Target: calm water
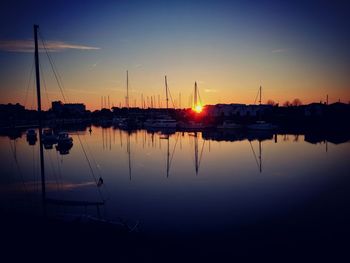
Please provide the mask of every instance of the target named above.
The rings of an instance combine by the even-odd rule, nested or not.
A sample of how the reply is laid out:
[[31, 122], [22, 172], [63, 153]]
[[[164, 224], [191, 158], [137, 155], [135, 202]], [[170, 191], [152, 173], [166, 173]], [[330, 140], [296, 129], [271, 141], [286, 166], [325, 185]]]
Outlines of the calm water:
[[[131, 223], [140, 222], [140, 231], [148, 233], [193, 233], [206, 231], [213, 232], [225, 231], [236, 225], [257, 223], [287, 215], [293, 215], [294, 211], [301, 211], [309, 205], [319, 205], [318, 200], [326, 199], [328, 203], [324, 204], [325, 216], [331, 214], [336, 222], [348, 219], [349, 203], [347, 192], [350, 188], [348, 182], [350, 163], [350, 143], [345, 139], [326, 141], [307, 135], [287, 135], [263, 133], [240, 134], [214, 131], [208, 132], [177, 132], [169, 135], [156, 132], [152, 133], [142, 130], [130, 133], [118, 129], [108, 128], [92, 127], [92, 131], [74, 131], [70, 133], [74, 141], [73, 147], [67, 152], [60, 153], [55, 147], [44, 150], [46, 177], [47, 197], [67, 200], [88, 201], [107, 201], [101, 209], [102, 217], [109, 220], [117, 220], [121, 218]], [[2, 167], [0, 183], [1, 210], [5, 213], [21, 212], [26, 213], [40, 213], [40, 197], [39, 144], [29, 145], [24, 134], [15, 140], [5, 136], [0, 137], [0, 156]], [[95, 207], [87, 209], [59, 207], [49, 207], [49, 215], [85, 213], [93, 215], [97, 214]], [[100, 188], [95, 183], [102, 176], [104, 183]], [[315, 211], [313, 220], [317, 220], [319, 215]], [[334, 204], [339, 204], [333, 211]]]

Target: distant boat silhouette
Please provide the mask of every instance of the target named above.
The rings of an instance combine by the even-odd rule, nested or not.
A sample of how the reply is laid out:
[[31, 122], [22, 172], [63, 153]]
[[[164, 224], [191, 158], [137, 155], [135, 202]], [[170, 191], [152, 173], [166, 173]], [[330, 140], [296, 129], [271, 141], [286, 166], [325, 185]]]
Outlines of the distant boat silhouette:
[[261, 119], [261, 113], [262, 97], [262, 88], [260, 85], [259, 90], [260, 97], [259, 102], [259, 120], [254, 123], [247, 126], [248, 129], [257, 130], [272, 130], [277, 128], [277, 126], [262, 120]]

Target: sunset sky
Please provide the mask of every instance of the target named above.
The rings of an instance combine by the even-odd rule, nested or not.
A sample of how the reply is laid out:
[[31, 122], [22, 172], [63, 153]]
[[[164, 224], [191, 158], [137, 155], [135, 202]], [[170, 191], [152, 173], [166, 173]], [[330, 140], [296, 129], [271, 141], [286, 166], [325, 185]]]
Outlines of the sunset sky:
[[[45, 40], [63, 83], [67, 102], [84, 102], [90, 110], [101, 108], [101, 96], [110, 97], [110, 105], [124, 105], [126, 93], [126, 70], [129, 70], [130, 96], [130, 105], [140, 105], [141, 95], [161, 97], [163, 107], [165, 103], [164, 75], [168, 76], [168, 82], [174, 101], [178, 105], [181, 92], [181, 107], [187, 107], [196, 80], [203, 104], [230, 103], [253, 104], [260, 84], [263, 88], [263, 101], [270, 99], [280, 103], [298, 98], [304, 103], [324, 101], [328, 93], [330, 102], [340, 101], [348, 103], [350, 99], [350, 8], [346, 1], [253, 1], [100, 1], [5, 1], [0, 4], [0, 103], [19, 102], [28, 108], [36, 107], [33, 95], [34, 83], [29, 81], [33, 62], [33, 23], [39, 24], [41, 35]], [[48, 107], [48, 101], [63, 99], [45, 54], [41, 51], [40, 56], [42, 71], [42, 96], [44, 108]]]

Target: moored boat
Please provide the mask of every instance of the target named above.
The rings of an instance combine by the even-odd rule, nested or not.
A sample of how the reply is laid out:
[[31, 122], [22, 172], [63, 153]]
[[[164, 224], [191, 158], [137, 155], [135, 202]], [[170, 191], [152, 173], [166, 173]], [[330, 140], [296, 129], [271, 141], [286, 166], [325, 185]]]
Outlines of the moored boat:
[[26, 133], [27, 140], [34, 139], [38, 138], [37, 137], [37, 134], [35, 129], [28, 129]]
[[70, 135], [66, 132], [60, 132], [58, 135], [58, 145], [72, 145], [73, 143], [73, 138], [69, 136]]
[[277, 126], [267, 122], [263, 121], [257, 121], [256, 123], [248, 125], [247, 127], [248, 129], [259, 130], [272, 130], [277, 128]]
[[242, 125], [240, 124], [238, 124], [232, 121], [227, 121], [229, 120], [225, 121], [220, 125], [217, 126], [218, 129], [238, 129], [242, 128]]
[[57, 143], [57, 137], [54, 133], [52, 129], [48, 128], [49, 129], [44, 129], [42, 133], [42, 139], [45, 145], [46, 144], [52, 144]]
[[161, 118], [159, 119], [149, 119], [144, 122], [144, 127], [147, 128], [176, 128], [177, 124], [176, 120], [169, 118]]

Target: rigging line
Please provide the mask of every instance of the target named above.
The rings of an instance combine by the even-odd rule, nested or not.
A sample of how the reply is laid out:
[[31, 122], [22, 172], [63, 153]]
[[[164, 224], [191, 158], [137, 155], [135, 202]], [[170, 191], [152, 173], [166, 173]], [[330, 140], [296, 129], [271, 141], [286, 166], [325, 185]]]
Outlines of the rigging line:
[[258, 97], [259, 93], [259, 88], [258, 91], [254, 101], [254, 104], [256, 104], [256, 101]]
[[[82, 149], [87, 162], [91, 173], [94, 180], [96, 184], [97, 187], [98, 184], [98, 180], [96, 178], [93, 170], [91, 164], [84, 147], [80, 138], [79, 134], [77, 134], [77, 136], [78, 138]], [[98, 190], [98, 191], [102, 200], [104, 201], [103, 195], [99, 187]]]
[[169, 168], [169, 170], [172, 164], [173, 159], [175, 152], [179, 136], [179, 132], [178, 135], [177, 135], [175, 143], [171, 156]]
[[39, 67], [41, 76], [43, 81], [43, 85], [44, 87], [45, 93], [47, 100], [48, 108], [50, 108], [49, 102], [50, 104], [50, 102], [47, 89], [46, 83], [43, 72], [40, 61], [39, 63]]
[[[96, 161], [92, 153], [91, 152], [90, 148], [84, 136], [83, 138], [84, 142], [85, 142], [88, 154], [90, 155], [93, 161], [96, 168], [98, 168], [97, 162]], [[99, 169], [97, 169], [99, 175], [101, 178], [101, 174]]]
[[27, 100], [30, 86], [31, 86], [31, 83], [34, 70], [34, 59], [33, 59], [31, 67], [31, 71], [30, 72], [28, 81], [27, 85], [26, 90], [24, 101], [24, 107], [26, 107]]
[[[102, 177], [102, 175], [98, 165], [95, 158], [94, 157], [86, 140], [84, 136], [83, 139], [87, 148], [87, 151], [88, 153], [91, 157], [96, 168], [98, 172], [99, 177], [103, 178]], [[107, 196], [106, 201], [110, 195], [110, 193], [107, 187], [107, 185], [103, 184], [104, 189], [107, 191]]]
[[199, 166], [200, 166], [202, 158], [204, 148], [205, 142], [205, 140], [203, 140], [202, 148], [201, 151], [199, 161]]
[[33, 86], [32, 93], [32, 102], [31, 109], [32, 111], [34, 107], [35, 97], [35, 89]]
[[67, 100], [64, 94], [63, 87], [63, 83], [61, 78], [55, 65], [53, 60], [50, 55], [47, 48], [46, 47], [44, 39], [39, 30], [39, 33], [44, 49], [49, 61], [53, 72], [58, 85], [62, 96], [65, 104], [66, 103], [69, 102], [67, 96]]
[[48, 48], [46, 48], [45, 40], [40, 30], [38, 32], [39, 34], [44, 48], [47, 56], [48, 56], [50, 63], [52, 62], [52, 66], [51, 64], [53, 70], [57, 75], [59, 81], [58, 81], [62, 87], [62, 88], [64, 87], [63, 82], [56, 65], [55, 64], [53, 58], [51, 56]]
[[173, 99], [169, 88], [168, 87], [168, 92], [170, 96], [173, 107], [175, 110], [175, 105]]
[[251, 148], [253, 152], [256, 163], [258, 168], [259, 168], [259, 165], [255, 152], [251, 143], [251, 141], [249, 141]]
[[192, 159], [193, 163], [193, 165], [197, 165], [196, 164], [195, 158], [193, 158], [192, 147], [196, 148], [195, 147], [196, 142], [195, 144], [196, 137], [197, 136], [193, 135], [193, 142], [189, 136], [188, 135], [190, 147], [189, 150], [191, 153], [190, 155]]
[[197, 88], [197, 93], [199, 100], [200, 105], [202, 105], [202, 102], [199, 91], [199, 88]]

